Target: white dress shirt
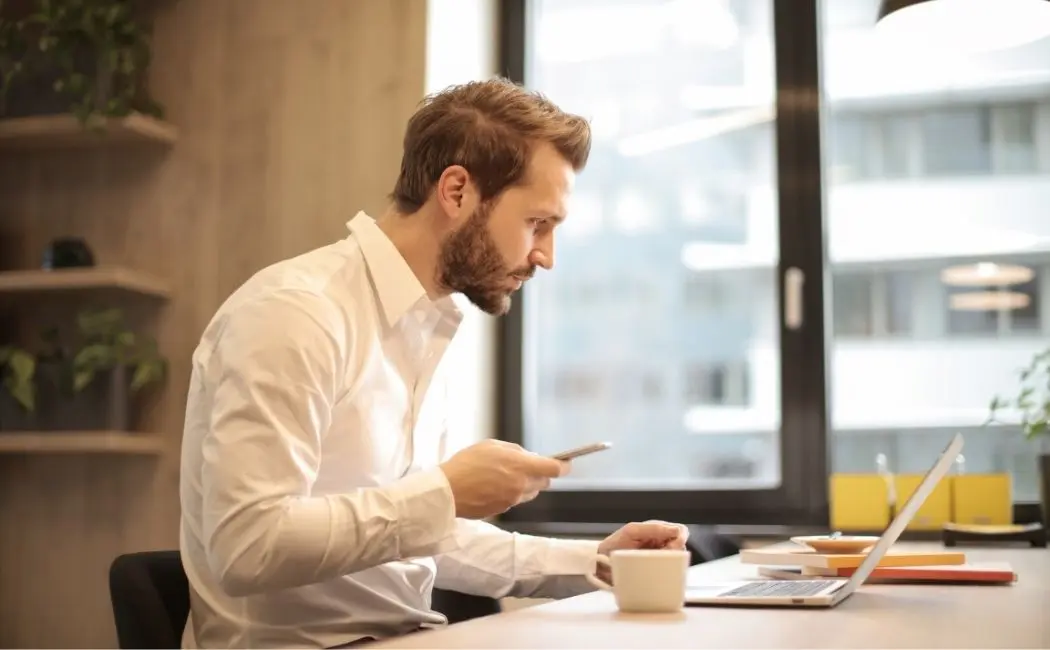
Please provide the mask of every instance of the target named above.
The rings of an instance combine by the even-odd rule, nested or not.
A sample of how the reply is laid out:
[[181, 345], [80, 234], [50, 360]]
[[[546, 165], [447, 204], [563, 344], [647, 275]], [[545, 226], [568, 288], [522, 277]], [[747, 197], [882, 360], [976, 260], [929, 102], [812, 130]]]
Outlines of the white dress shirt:
[[206, 329], [193, 356], [182, 449], [180, 547], [191, 590], [191, 613], [182, 640], [185, 648], [333, 647], [367, 637], [382, 638], [447, 623], [443, 615], [429, 609], [433, 586], [483, 595], [562, 597], [591, 590], [582, 575], [594, 570], [597, 543], [511, 534], [485, 522], [456, 519], [450, 486], [437, 464], [445, 458], [445, 390], [441, 361], [462, 317], [451, 297], [432, 301], [396, 248], [368, 215], [361, 212], [350, 221], [348, 238], [260, 270], [225, 301]]

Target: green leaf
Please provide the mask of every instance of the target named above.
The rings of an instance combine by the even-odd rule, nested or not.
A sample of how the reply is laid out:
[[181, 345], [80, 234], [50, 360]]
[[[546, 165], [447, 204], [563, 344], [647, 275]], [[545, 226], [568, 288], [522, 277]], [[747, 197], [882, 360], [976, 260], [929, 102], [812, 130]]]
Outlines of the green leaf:
[[32, 412], [35, 408], [35, 388], [34, 379], [36, 367], [36, 360], [33, 355], [23, 350], [12, 347], [2, 348], [3, 358], [3, 364], [5, 369], [3, 385], [17, 402], [28, 411]]
[[11, 355], [8, 361], [7, 365], [11, 373], [18, 382], [31, 382], [35, 373], [36, 363], [35, 358], [27, 352], [19, 350], [15, 350]]
[[5, 383], [11, 395], [26, 411], [31, 412], [35, 411], [35, 393], [32, 382], [13, 382]]
[[94, 370], [107, 369], [113, 366], [116, 361], [116, 354], [112, 348], [102, 343], [88, 345], [82, 348], [75, 356], [73, 362], [75, 368], [80, 369], [89, 369]]
[[127, 348], [133, 348], [135, 345], [136, 338], [134, 333], [130, 331], [124, 331], [117, 334], [115, 342], [118, 345]]
[[77, 370], [74, 374], [73, 388], [75, 392], [80, 392], [90, 384], [95, 375], [94, 370]]

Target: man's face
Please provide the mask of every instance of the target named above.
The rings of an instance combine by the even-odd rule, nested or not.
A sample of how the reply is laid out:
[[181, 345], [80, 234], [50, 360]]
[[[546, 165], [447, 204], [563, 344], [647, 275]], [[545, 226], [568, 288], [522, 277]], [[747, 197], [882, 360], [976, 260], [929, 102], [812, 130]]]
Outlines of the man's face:
[[460, 227], [449, 235], [442, 244], [438, 272], [441, 285], [454, 292], [462, 293], [478, 308], [492, 315], [503, 315], [509, 310], [512, 296], [535, 272], [536, 267], [551, 269], [554, 263], [554, 229], [565, 217], [565, 208], [575, 175], [570, 164], [548, 145], [535, 149], [523, 183], [508, 189], [492, 200], [478, 205]]

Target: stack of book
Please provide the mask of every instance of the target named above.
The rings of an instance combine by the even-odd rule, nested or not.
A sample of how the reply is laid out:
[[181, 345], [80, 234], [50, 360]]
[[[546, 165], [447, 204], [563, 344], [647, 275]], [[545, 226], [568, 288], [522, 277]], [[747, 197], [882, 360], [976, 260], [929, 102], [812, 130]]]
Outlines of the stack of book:
[[[959, 583], [1014, 583], [1018, 578], [1010, 565], [1003, 562], [967, 563], [965, 554], [957, 551], [895, 551], [891, 549], [882, 559], [866, 582]], [[740, 555], [740, 562], [759, 566], [759, 573], [764, 576], [781, 579], [811, 579], [815, 577], [850, 577], [866, 557], [866, 553], [819, 553], [807, 548], [790, 549], [781, 547], [766, 549], [744, 549]]]

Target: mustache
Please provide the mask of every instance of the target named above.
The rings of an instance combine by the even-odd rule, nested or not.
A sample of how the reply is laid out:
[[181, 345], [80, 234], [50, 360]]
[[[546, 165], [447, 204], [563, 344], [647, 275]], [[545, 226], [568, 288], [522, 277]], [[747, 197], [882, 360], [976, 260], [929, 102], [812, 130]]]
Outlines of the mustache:
[[534, 275], [536, 271], [536, 266], [530, 266], [528, 267], [524, 267], [515, 271], [511, 272], [512, 276], [523, 280], [527, 280], [531, 279]]

